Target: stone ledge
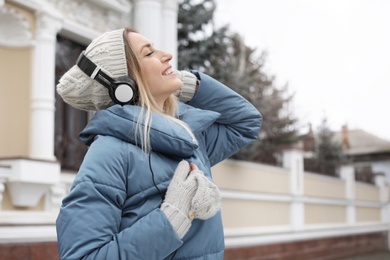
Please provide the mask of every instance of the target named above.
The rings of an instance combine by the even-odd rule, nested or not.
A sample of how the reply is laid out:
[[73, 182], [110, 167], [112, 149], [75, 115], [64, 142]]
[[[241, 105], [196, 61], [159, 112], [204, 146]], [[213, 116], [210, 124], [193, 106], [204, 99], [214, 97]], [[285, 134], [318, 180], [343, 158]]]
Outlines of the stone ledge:
[[6, 176], [5, 183], [9, 192], [11, 199], [13, 205], [19, 207], [35, 207], [43, 195], [48, 191], [51, 186], [56, 184], [59, 182], [60, 174], [60, 165], [58, 162], [39, 160], [33, 160], [22, 158], [10, 159], [0, 160], [0, 165], [2, 165], [2, 171], [4, 176]]

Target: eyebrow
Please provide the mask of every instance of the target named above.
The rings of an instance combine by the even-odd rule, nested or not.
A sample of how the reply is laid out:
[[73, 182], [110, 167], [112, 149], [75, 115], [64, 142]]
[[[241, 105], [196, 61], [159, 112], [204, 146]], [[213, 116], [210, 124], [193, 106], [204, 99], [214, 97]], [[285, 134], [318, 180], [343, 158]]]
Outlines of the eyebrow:
[[140, 53], [142, 53], [143, 49], [146, 48], [151, 48], [153, 45], [150, 43], [146, 43], [148, 44], [143, 45], [140, 50]]

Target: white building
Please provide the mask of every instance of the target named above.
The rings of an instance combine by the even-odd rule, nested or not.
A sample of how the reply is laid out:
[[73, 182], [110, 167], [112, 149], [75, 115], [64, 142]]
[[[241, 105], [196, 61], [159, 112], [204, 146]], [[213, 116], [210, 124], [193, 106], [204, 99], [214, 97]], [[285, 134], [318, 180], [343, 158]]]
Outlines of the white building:
[[[66, 39], [67, 43], [85, 46], [95, 37], [104, 31], [127, 27], [132, 27], [150, 39], [156, 46], [177, 56], [177, 22], [178, 0], [4, 0], [0, 0], [0, 183], [0, 257], [9, 255], [4, 259], [17, 259], [9, 253], [24, 248], [32, 254], [31, 248], [38, 248], [46, 259], [57, 259], [56, 244], [55, 221], [62, 198], [69, 188], [75, 172], [67, 171], [56, 153], [56, 146], [60, 146], [56, 133], [56, 129], [69, 126], [59, 124], [59, 111], [64, 113], [62, 100], [56, 100], [55, 81], [60, 75], [56, 68], [60, 62], [56, 56], [56, 49], [59, 45], [59, 39]], [[72, 121], [69, 114], [62, 114], [60, 119]], [[22, 259], [37, 259], [30, 255]], [[171, 64], [176, 64], [175, 57]], [[74, 152], [69, 150], [68, 155]]]

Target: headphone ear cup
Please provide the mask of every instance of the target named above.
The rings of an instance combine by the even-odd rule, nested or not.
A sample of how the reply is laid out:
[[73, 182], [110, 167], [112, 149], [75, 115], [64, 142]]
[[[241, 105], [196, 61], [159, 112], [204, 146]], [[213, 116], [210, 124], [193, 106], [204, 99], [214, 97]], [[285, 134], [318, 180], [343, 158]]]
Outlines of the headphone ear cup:
[[110, 95], [112, 99], [113, 99], [115, 103], [123, 105], [128, 104], [134, 104], [137, 102], [138, 98], [138, 87], [135, 81], [131, 78], [127, 76], [124, 76], [117, 78], [113, 84], [112, 82], [113, 88], [112, 86], [113, 91]]
[[134, 92], [132, 87], [127, 84], [121, 84], [117, 85], [114, 91], [115, 99], [119, 101], [121, 103], [128, 103], [132, 100], [134, 96]]

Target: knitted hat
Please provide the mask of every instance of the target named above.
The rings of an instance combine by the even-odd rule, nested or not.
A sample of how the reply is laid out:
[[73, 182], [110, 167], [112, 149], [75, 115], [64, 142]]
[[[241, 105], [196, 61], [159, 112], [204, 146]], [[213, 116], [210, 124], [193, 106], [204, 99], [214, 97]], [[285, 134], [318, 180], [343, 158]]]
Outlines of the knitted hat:
[[[78, 109], [85, 110], [95, 111], [106, 108], [114, 104], [109, 95], [107, 88], [88, 76], [76, 65], [75, 65], [62, 76], [57, 87], [57, 91], [66, 103]], [[85, 55], [94, 63], [101, 67], [102, 71], [111, 77], [116, 78], [122, 76], [127, 76], [128, 74], [123, 36], [124, 29], [120, 29], [104, 33], [96, 38], [90, 43], [85, 52]]]

